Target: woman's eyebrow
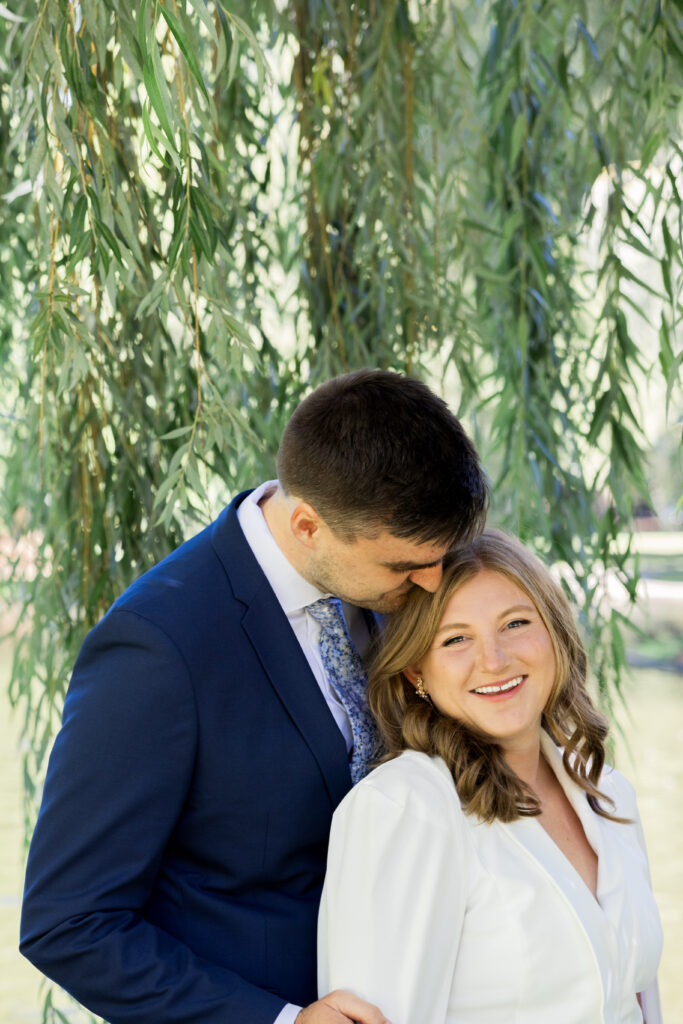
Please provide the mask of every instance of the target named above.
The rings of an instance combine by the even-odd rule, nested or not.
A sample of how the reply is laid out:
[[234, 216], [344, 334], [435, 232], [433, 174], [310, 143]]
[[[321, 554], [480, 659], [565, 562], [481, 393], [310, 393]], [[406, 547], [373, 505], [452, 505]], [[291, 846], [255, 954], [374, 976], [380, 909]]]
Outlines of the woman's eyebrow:
[[[522, 611], [527, 612], [536, 612], [535, 606], [529, 604], [523, 603], [521, 604], [513, 605], [501, 612], [498, 618], [502, 619], [508, 616]], [[466, 622], [460, 623], [449, 623], [441, 627], [436, 631], [436, 635], [446, 631], [457, 629], [465, 629], [470, 628], [471, 624]]]

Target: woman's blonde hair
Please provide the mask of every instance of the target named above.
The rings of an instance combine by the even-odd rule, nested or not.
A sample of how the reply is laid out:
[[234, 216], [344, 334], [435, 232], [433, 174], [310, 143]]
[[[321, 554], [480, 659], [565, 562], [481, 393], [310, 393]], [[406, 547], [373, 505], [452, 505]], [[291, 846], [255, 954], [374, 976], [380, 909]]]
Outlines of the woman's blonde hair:
[[469, 545], [449, 552], [444, 561], [443, 578], [435, 595], [416, 588], [399, 611], [390, 617], [381, 646], [369, 670], [368, 702], [383, 734], [387, 761], [407, 748], [441, 756], [451, 772], [464, 809], [486, 821], [511, 821], [521, 816], [537, 816], [541, 810], [537, 797], [506, 763], [498, 743], [461, 722], [443, 715], [419, 696], [403, 673], [407, 668], [420, 663], [432, 645], [447, 604], [454, 593], [484, 568], [501, 574], [517, 585], [531, 599], [550, 635], [556, 659], [556, 678], [542, 717], [542, 725], [563, 751], [563, 763], [568, 774], [586, 793], [594, 812], [613, 820], [622, 821], [600, 805], [600, 800], [612, 803], [596, 788], [605, 760], [604, 742], [608, 729], [605, 717], [594, 707], [586, 690], [587, 659], [568, 599], [542, 563], [516, 539], [500, 531], [488, 529]]

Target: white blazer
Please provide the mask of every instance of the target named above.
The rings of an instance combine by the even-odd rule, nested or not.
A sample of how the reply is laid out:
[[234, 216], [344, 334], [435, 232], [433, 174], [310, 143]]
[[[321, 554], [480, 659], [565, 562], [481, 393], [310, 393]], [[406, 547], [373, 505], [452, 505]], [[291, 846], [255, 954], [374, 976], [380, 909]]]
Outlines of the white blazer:
[[635, 992], [645, 992], [646, 1024], [662, 1024], [656, 977], [662, 944], [661, 924], [651, 889], [647, 860], [633, 789], [615, 769], [605, 769], [599, 787], [614, 800], [617, 814], [635, 821], [623, 826], [594, 814], [583, 791], [565, 774], [560, 752], [544, 732], [542, 747], [570, 800], [599, 859], [597, 901], [564, 855], [534, 817], [487, 825], [463, 812], [451, 777], [442, 759], [410, 751], [376, 769], [347, 795], [334, 815], [319, 923], [319, 989], [322, 994], [337, 988], [347, 989], [379, 1006], [393, 1024], [643, 1024]]

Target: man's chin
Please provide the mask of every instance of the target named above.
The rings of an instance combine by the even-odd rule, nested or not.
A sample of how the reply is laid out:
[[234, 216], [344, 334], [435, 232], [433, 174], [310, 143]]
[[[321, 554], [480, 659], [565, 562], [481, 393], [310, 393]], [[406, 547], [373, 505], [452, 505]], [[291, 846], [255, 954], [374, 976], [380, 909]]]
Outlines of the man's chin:
[[412, 588], [392, 594], [386, 594], [382, 595], [372, 602], [367, 602], [363, 606], [372, 611], [381, 614], [390, 614], [397, 611], [403, 607], [408, 596]]

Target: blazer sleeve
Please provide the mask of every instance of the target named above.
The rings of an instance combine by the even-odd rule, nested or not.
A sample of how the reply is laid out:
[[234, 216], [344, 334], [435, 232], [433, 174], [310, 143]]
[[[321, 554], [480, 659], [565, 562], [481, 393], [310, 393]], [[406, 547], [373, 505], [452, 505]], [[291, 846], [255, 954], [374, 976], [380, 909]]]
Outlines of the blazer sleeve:
[[[663, 1017], [657, 975], [645, 990], [640, 993], [645, 1024], [663, 1024]], [[639, 844], [647, 860], [647, 851], [644, 833], [634, 793], [633, 800], [633, 815]]]
[[[633, 830], [635, 834], [635, 841], [642, 851], [645, 859], [650, 887], [652, 887], [646, 843], [634, 788], [628, 780], [616, 769], [610, 768], [606, 774], [607, 785], [606, 789], [614, 801], [616, 813], [631, 820], [632, 824], [624, 826]], [[643, 1015], [645, 1024], [664, 1024], [657, 975], [652, 980], [640, 993]]]
[[[452, 780], [443, 777], [426, 755], [406, 755], [373, 772], [345, 798], [333, 819], [326, 876], [319, 919], [318, 946], [318, 982], [320, 994], [340, 987], [350, 991], [378, 1006], [393, 1024], [444, 1024], [465, 908], [466, 871], [461, 812]], [[415, 771], [405, 778], [408, 759]]]
[[21, 927], [21, 951], [46, 975], [53, 979], [87, 1007], [113, 1024], [273, 1024], [285, 1001], [250, 984], [226, 968], [195, 955], [189, 947], [144, 919], [141, 913], [153, 889], [166, 845], [188, 794], [197, 744], [197, 716], [188, 670], [175, 644], [157, 627], [131, 611], [114, 611], [90, 634], [79, 657], [65, 703], [63, 725], [52, 751], [41, 809], [29, 852]]

